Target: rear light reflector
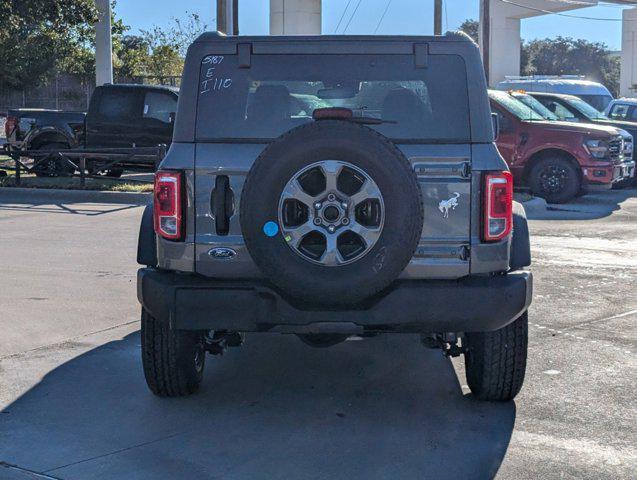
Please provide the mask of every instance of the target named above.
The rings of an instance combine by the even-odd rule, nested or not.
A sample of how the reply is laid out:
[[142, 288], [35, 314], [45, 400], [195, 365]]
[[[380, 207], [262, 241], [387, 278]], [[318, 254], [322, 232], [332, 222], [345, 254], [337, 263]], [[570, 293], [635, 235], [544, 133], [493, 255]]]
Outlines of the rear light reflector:
[[483, 230], [483, 241], [498, 241], [507, 236], [511, 232], [512, 226], [513, 179], [510, 172], [504, 171], [505, 172], [490, 173], [486, 175], [483, 202], [484, 221]]
[[162, 237], [171, 240], [182, 240], [183, 238], [182, 185], [182, 176], [181, 172], [168, 172], [164, 171], [155, 173], [154, 200], [154, 228], [156, 233]]

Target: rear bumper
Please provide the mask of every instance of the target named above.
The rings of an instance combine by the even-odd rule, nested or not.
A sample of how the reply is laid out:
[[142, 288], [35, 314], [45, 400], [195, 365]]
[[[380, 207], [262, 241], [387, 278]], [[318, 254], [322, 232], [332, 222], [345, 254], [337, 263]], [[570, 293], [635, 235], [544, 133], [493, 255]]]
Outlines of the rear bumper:
[[172, 328], [190, 330], [208, 329], [247, 332], [319, 333], [410, 332], [428, 333], [446, 332], [489, 331], [499, 329], [515, 319], [528, 308], [532, 297], [532, 274], [524, 271], [495, 276], [476, 276], [450, 281], [409, 280], [396, 282], [384, 293], [352, 308], [322, 309], [293, 304], [267, 283], [216, 280], [194, 275], [186, 275], [150, 268], [143, 268], [138, 271], [137, 293], [140, 303], [157, 319], [168, 322]]

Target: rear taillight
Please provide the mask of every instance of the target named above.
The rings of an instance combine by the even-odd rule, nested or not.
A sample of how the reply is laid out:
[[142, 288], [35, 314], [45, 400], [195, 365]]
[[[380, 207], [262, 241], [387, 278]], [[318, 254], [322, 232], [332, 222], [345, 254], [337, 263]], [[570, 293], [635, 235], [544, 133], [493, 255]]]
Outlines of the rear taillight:
[[11, 135], [18, 124], [18, 120], [16, 117], [12, 116], [8, 116], [5, 123], [5, 135], [7, 138]]
[[505, 172], [490, 173], [485, 176], [483, 203], [484, 220], [482, 237], [484, 241], [495, 241], [500, 240], [505, 237], [511, 232], [512, 226], [513, 179], [510, 172], [504, 171]]
[[164, 238], [172, 240], [179, 240], [183, 239], [182, 189], [182, 174], [179, 172], [168, 172], [164, 171], [155, 173], [154, 198], [154, 227], [157, 234]]

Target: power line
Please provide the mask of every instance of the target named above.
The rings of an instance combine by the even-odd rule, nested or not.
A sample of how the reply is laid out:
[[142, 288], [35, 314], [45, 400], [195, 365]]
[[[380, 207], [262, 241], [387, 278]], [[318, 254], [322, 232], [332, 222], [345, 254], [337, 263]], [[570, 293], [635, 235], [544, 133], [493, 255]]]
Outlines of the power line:
[[504, 3], [509, 4], [530, 10], [540, 12], [540, 13], [551, 14], [565, 17], [572, 18], [588, 20], [605, 21], [622, 22], [622, 19], [581, 16], [563, 13], [555, 12], [549, 10], [537, 8], [522, 4], [517, 3], [510, 0], [499, 0]]
[[637, 6], [637, 1], [630, 1], [622, 2], [621, 4], [617, 3], [613, 3], [606, 1], [598, 1], [596, 5], [584, 0], [548, 0], [555, 3], [559, 3], [573, 5], [578, 5], [583, 8], [599, 6], [608, 7], [627, 8], [625, 7]]
[[447, 4], [445, 0], [443, 0], [443, 7], [445, 19], [445, 31], [448, 31], [449, 27], [448, 17], [448, 13]]
[[382, 14], [375, 28], [373, 33], [376, 34], [388, 10], [393, 0], [388, 0], [388, 1]]
[[339, 27], [344, 17], [346, 12], [348, 9], [350, 5], [352, 0], [348, 0], [348, 1], [344, 9], [338, 22], [334, 31], [334, 33], [337, 33]]
[[343, 31], [343, 33], [346, 33], [348, 28], [356, 14], [359, 7], [362, 1], [363, 0], [358, 0], [358, 2], [351, 16], [350, 17], [348, 22]]

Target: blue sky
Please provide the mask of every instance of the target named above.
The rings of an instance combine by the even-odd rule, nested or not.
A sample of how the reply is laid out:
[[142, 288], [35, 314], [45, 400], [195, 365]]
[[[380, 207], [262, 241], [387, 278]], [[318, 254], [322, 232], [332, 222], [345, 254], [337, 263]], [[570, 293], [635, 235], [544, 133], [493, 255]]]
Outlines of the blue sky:
[[[196, 12], [214, 28], [214, 22], [216, 0], [118, 0], [116, 11], [133, 32], [156, 25], [162, 26], [170, 22], [170, 17], [182, 17], [188, 12]], [[522, 21], [522, 37], [528, 40], [538, 38], [554, 37], [558, 35], [568, 36], [606, 43], [613, 51], [621, 48], [621, 22], [598, 21], [570, 18], [554, 15], [545, 15]], [[433, 29], [433, 0], [392, 0], [386, 15], [378, 29], [378, 34], [431, 34]], [[389, 0], [363, 0], [353, 19], [349, 23], [350, 16], [359, 0], [352, 0], [339, 30], [339, 34], [349, 21], [348, 34], [372, 34]], [[245, 34], [268, 34], [269, 0], [239, 0], [240, 33]], [[443, 30], [455, 29], [467, 18], [477, 19], [479, 0], [444, 0], [447, 12], [443, 17]], [[323, 0], [323, 33], [333, 33], [348, 0]], [[621, 6], [604, 5], [568, 12], [573, 15], [621, 19]]]

